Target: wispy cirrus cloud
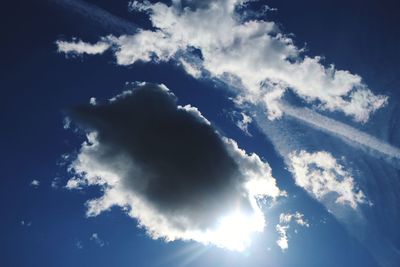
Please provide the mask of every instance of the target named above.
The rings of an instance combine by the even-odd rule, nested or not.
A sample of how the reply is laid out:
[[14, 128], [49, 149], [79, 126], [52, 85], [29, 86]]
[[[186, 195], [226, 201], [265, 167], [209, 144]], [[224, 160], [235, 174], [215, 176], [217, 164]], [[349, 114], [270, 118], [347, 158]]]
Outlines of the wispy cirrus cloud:
[[91, 20], [97, 23], [95, 24], [113, 33], [120, 34], [131, 34], [135, 33], [137, 29], [137, 25], [131, 22], [121, 18], [97, 6], [82, 0], [49, 0], [55, 3], [64, 8]]
[[330, 153], [323, 151], [312, 153], [310, 153], [303, 150], [298, 152], [294, 152], [289, 155], [290, 165], [291, 163], [290, 170], [292, 171], [296, 184], [304, 189], [318, 200], [324, 203], [329, 207], [333, 203], [350, 206], [351, 208], [356, 209], [359, 204], [368, 203], [368, 202], [363, 192], [357, 188], [353, 178], [337, 161]]

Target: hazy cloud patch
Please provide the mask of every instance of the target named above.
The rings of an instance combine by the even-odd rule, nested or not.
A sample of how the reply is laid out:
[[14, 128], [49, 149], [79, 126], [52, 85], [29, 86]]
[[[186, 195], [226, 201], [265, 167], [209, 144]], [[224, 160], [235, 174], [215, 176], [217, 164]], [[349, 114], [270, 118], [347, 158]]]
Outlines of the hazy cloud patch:
[[352, 176], [337, 161], [330, 153], [323, 151], [313, 153], [309, 153], [303, 150], [299, 152], [294, 152], [289, 155], [291, 164], [291, 168], [296, 184], [306, 190], [311, 195], [319, 201], [322, 201], [326, 203], [332, 203], [343, 205], [347, 205], [354, 209], [360, 204], [370, 203], [362, 191], [358, 189]]

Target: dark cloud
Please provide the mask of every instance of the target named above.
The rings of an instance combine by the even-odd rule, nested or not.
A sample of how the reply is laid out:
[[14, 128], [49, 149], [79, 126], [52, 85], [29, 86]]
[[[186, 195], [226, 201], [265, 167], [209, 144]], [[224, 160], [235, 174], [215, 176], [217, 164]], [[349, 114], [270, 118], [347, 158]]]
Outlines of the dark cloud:
[[[89, 214], [96, 215], [113, 205], [117, 205], [132, 208], [134, 217], [155, 237], [164, 237], [171, 240], [178, 238], [199, 240], [205, 243], [208, 237], [199, 237], [199, 232], [217, 228], [221, 217], [237, 212], [251, 219], [257, 217], [257, 230], [263, 229], [264, 219], [255, 211], [259, 209], [254, 196], [277, 197], [280, 193], [271, 175], [269, 166], [261, 161], [257, 155], [248, 156], [244, 151], [239, 149], [234, 141], [220, 136], [196, 108], [189, 106], [182, 107], [177, 105], [177, 98], [163, 85], [143, 84], [132, 90], [123, 93], [104, 104], [79, 106], [70, 111], [69, 116], [78, 126], [89, 134], [95, 134], [91, 141], [83, 145], [77, 159], [71, 164], [71, 168], [82, 180], [71, 179], [67, 188], [79, 187], [86, 178], [86, 184], [104, 186], [104, 197], [88, 202]], [[258, 188], [249, 189], [247, 185], [249, 181], [261, 182]]]
[[[135, 163], [135, 170], [139, 167], [142, 173], [141, 177], [137, 177], [136, 171], [129, 176], [124, 182], [129, 187], [142, 195], [158, 209], [179, 216], [192, 211], [197, 215], [199, 210], [206, 209], [212, 218], [223, 211], [220, 209], [226, 206], [221, 204], [239, 200], [229, 196], [238, 196], [236, 192], [243, 190], [237, 186], [243, 177], [239, 172], [237, 164], [229, 154], [220, 137], [212, 127], [184, 109], [177, 107], [175, 95], [154, 85], [148, 85], [134, 90], [130, 94], [104, 105], [90, 105], [78, 107], [71, 112], [70, 117], [84, 129], [98, 133], [98, 141], [108, 150], [103, 156], [102, 160], [111, 162], [116, 154], [125, 154]], [[205, 224], [210, 218], [205, 218], [203, 214], [191, 223]], [[240, 204], [246, 209], [251, 209], [246, 202]]]

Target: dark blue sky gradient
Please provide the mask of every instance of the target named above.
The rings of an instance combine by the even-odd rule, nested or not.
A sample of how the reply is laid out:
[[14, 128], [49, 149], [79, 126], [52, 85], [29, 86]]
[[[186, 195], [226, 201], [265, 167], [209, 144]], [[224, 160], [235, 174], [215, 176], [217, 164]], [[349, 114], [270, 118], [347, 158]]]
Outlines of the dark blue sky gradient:
[[[295, 186], [281, 159], [274, 153], [272, 144], [252, 125], [250, 129], [254, 137], [245, 136], [231, 121], [229, 114], [234, 108], [228, 99], [229, 94], [221, 85], [217, 89], [211, 81], [196, 81], [173, 64], [137, 64], [127, 67], [116, 66], [111, 55], [73, 58], [66, 60], [64, 55], [57, 53], [54, 42], [59, 39], [69, 39], [73, 36], [92, 41], [103, 35], [113, 33], [112, 29], [106, 28], [46, 0], [24, 1], [9, 1], [2, 4], [0, 20], [1, 36], [1, 62], [0, 83], [2, 95], [0, 108], [1, 136], [1, 171], [0, 204], [3, 211], [0, 226], [0, 266], [26, 267], [31, 266], [99, 266], [183, 266], [188, 261], [187, 266], [297, 266], [377, 266], [368, 251], [354, 238], [320, 205]], [[239, 146], [250, 152], [255, 152], [269, 162], [280, 187], [289, 191], [292, 195], [266, 214], [268, 222], [265, 236], [255, 237], [254, 245], [247, 253], [241, 254], [210, 247], [195, 260], [189, 261], [192, 256], [204, 250], [203, 246], [190, 243], [175, 242], [168, 244], [150, 239], [142, 229], [138, 229], [135, 222], [117, 208], [93, 218], [85, 218], [85, 200], [102, 195], [97, 188], [83, 191], [69, 191], [62, 188], [69, 177], [64, 166], [59, 166], [62, 154], [76, 151], [83, 139], [71, 131], [63, 129], [63, 110], [87, 102], [91, 96], [103, 101], [121, 92], [126, 82], [143, 81], [163, 83], [175, 93], [181, 104], [190, 104], [199, 108], [203, 115], [210, 120], [221, 133], [238, 141]], [[340, 69], [347, 69], [361, 75], [373, 91], [390, 95], [390, 112], [378, 112], [377, 116], [388, 122], [384, 134], [368, 124], [363, 126], [399, 145], [399, 136], [391, 134], [391, 128], [398, 126], [400, 75], [400, 51], [400, 20], [397, 1], [317, 1], [270, 0], [268, 5], [279, 9], [270, 13], [270, 19], [281, 23], [285, 32], [294, 32], [297, 46], [307, 43], [308, 55], [324, 55], [326, 64], [333, 63]], [[282, 209], [289, 211], [301, 210], [313, 225], [308, 229], [299, 229], [299, 234], [293, 234], [288, 252], [282, 253], [275, 243], [277, 236], [273, 228]], [[144, 17], [136, 17], [127, 11], [127, 1], [92, 1], [124, 19], [144, 23]], [[96, 232], [106, 244], [102, 248], [89, 239]], [[59, 177], [59, 189], [52, 189], [50, 185], [54, 177]], [[41, 182], [37, 190], [29, 185], [34, 178]], [[21, 220], [32, 222], [30, 226], [21, 226]], [[79, 241], [84, 248], [76, 248]]]

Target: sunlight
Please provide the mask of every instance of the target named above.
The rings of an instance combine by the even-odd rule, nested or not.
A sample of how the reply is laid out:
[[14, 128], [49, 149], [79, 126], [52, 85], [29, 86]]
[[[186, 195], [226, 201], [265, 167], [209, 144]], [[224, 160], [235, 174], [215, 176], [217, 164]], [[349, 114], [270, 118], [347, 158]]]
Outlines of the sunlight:
[[256, 232], [262, 232], [264, 227], [265, 222], [263, 216], [257, 216], [257, 214], [250, 216], [238, 212], [221, 218], [218, 227], [214, 234], [215, 244], [230, 250], [239, 251], [243, 251], [250, 245], [251, 241], [251, 235]]

